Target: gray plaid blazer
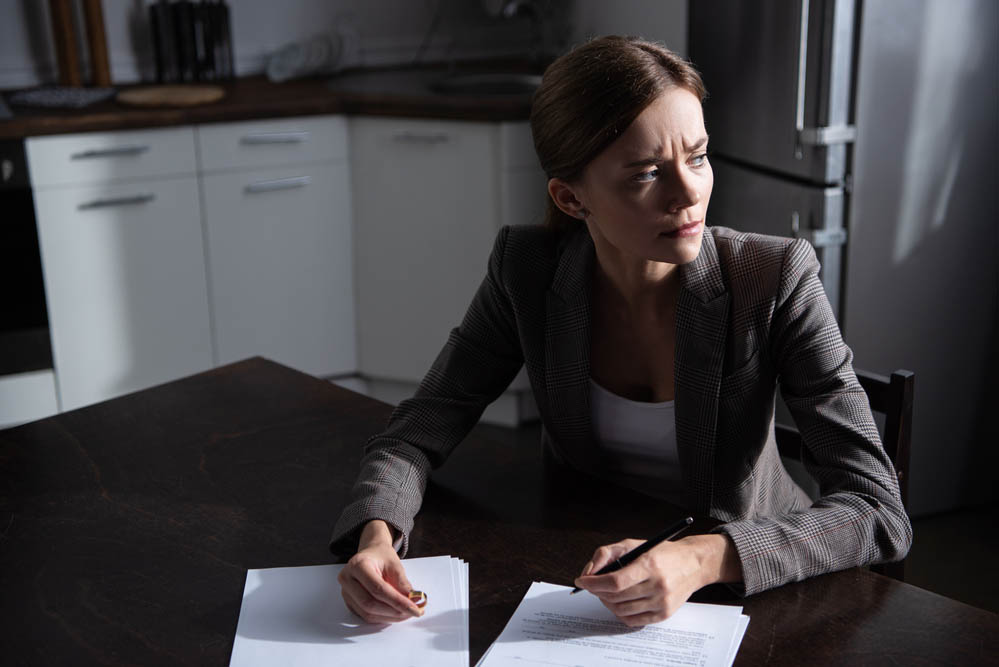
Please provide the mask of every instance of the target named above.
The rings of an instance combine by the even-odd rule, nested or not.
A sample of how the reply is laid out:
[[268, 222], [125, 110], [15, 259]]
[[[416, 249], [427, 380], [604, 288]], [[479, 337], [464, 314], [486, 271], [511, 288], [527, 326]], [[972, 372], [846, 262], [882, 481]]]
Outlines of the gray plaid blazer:
[[[819, 574], [864, 564], [902, 559], [911, 544], [911, 525], [902, 505], [896, 480], [852, 365], [852, 352], [844, 343], [817, 275], [819, 264], [807, 241], [762, 236], [718, 227], [706, 229], [697, 260], [680, 267], [682, 284], [677, 309], [674, 374], [677, 445], [688, 509], [725, 521], [717, 530], [732, 537], [742, 566], [744, 595]], [[543, 424], [544, 445], [557, 460], [599, 477], [602, 456], [592, 437], [589, 401], [589, 283], [596, 257], [592, 240], [583, 225], [559, 237], [540, 226], [504, 227], [497, 237], [486, 275], [459, 327], [455, 328], [414, 396], [398, 405], [383, 432], [368, 441], [352, 496], [335, 527], [330, 549], [343, 556], [354, 553], [361, 526], [376, 517], [399, 529], [403, 555], [431, 470], [441, 464], [475, 424], [486, 406], [501, 394], [525, 364]], [[804, 439], [803, 464], [820, 485], [821, 497], [813, 503], [792, 480], [780, 462], [774, 435], [775, 395], [779, 388]]]

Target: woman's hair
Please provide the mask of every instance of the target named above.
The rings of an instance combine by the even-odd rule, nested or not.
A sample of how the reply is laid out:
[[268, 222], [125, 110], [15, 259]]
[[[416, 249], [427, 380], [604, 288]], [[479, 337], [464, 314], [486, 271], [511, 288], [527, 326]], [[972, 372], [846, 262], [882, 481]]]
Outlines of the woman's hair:
[[[559, 178], [570, 182], [579, 179], [586, 165], [618, 137], [646, 107], [668, 89], [679, 87], [690, 91], [703, 101], [707, 93], [698, 72], [687, 62], [661, 44], [632, 37], [605, 36], [588, 41], [555, 60], [547, 69], [533, 99], [530, 121], [535, 147], [541, 166], [549, 178]], [[549, 197], [545, 221], [547, 227], [557, 233], [579, 222], [561, 211]]]

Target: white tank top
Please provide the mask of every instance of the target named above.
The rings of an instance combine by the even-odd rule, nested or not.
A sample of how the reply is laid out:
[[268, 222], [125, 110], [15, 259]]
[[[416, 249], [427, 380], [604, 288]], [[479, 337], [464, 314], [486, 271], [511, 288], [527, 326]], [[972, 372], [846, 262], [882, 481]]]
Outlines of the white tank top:
[[675, 414], [674, 401], [656, 402], [638, 402], [619, 396], [602, 387], [591, 378], [590, 383], [591, 421], [597, 445], [604, 453], [609, 464], [609, 476], [612, 480], [648, 494], [679, 504], [683, 504], [683, 489], [676, 443]]

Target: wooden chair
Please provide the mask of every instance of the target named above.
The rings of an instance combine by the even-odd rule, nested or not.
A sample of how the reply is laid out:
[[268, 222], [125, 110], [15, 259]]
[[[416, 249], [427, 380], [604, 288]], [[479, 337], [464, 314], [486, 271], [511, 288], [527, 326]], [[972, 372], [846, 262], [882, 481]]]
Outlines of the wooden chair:
[[[914, 373], [906, 370], [897, 370], [887, 377], [862, 371], [855, 372], [868, 397], [872, 411], [885, 414], [885, 425], [882, 439], [885, 450], [893, 464], [898, 481], [903, 506], [908, 512], [908, 482], [910, 471], [910, 453], [914, 383]], [[801, 461], [802, 439], [796, 428], [778, 424], [776, 428], [776, 440], [781, 457]], [[904, 582], [904, 560], [896, 563], [873, 565], [870, 569]]]

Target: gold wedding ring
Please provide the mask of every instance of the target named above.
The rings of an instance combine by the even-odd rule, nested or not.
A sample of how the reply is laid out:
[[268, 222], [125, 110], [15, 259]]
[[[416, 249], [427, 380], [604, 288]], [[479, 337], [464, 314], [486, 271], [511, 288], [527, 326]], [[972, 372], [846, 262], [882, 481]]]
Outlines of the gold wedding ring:
[[422, 608], [427, 604], [427, 596], [424, 592], [416, 590], [409, 591], [408, 597], [416, 606]]

